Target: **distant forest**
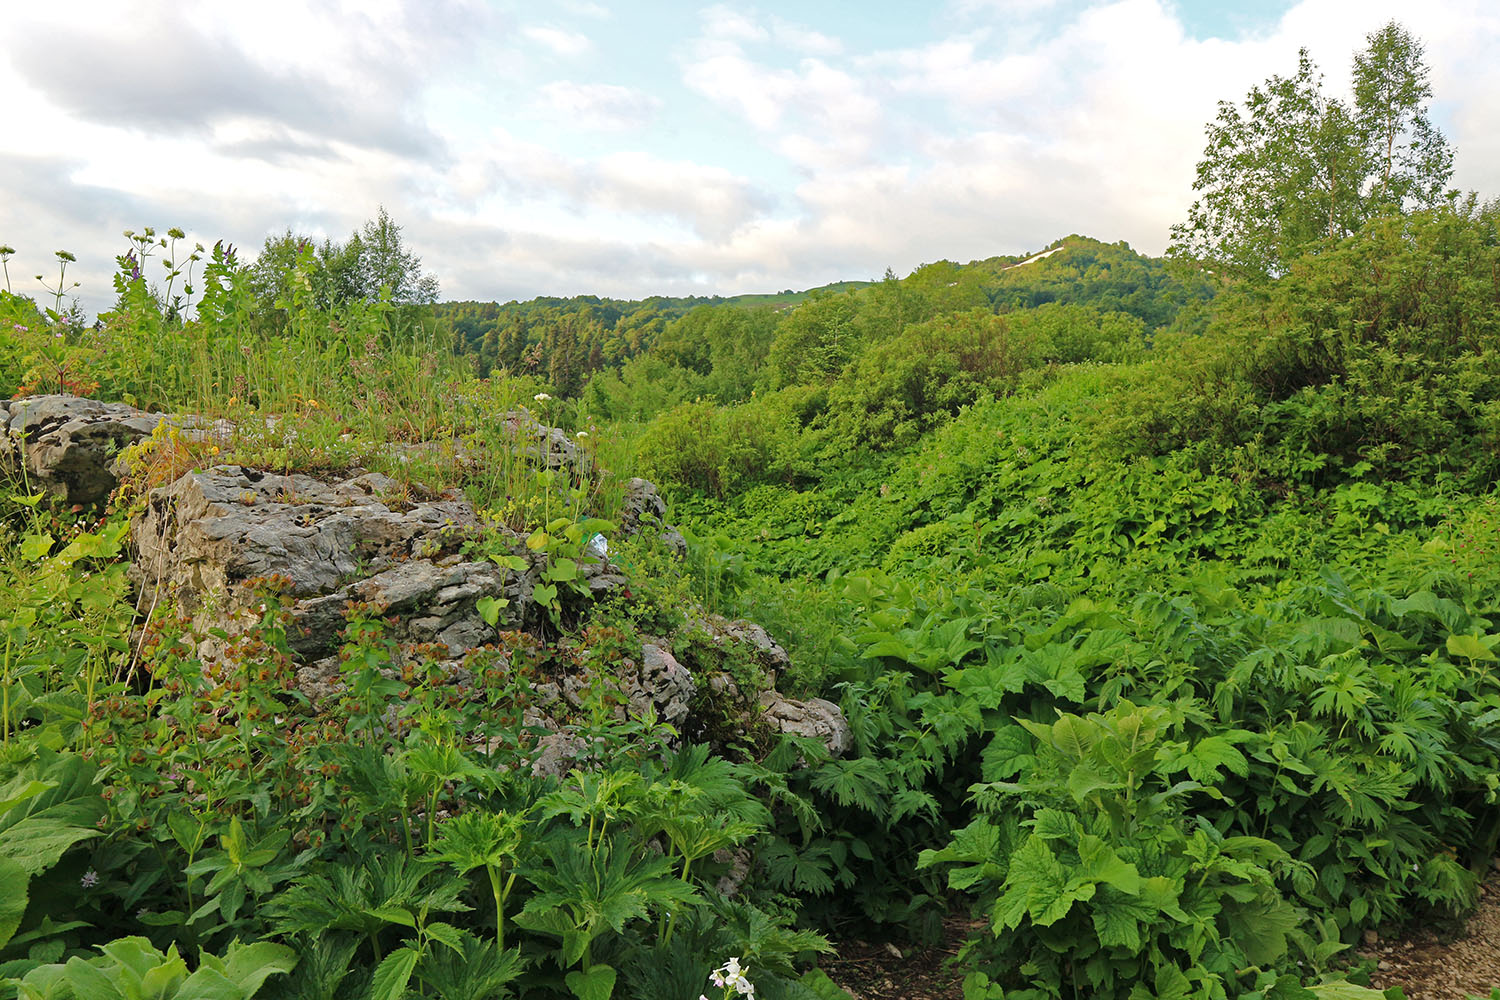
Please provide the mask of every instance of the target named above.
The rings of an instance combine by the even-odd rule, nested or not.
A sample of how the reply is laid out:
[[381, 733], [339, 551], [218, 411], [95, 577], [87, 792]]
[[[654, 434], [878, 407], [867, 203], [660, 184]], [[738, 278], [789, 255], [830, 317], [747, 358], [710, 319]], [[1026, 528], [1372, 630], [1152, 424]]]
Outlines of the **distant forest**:
[[737, 379], [707, 387], [718, 403], [735, 402], [757, 386], [775, 387], [764, 366], [778, 334], [816, 340], [838, 335], [831, 327], [848, 325], [862, 344], [891, 338], [907, 325], [945, 314], [981, 308], [997, 315], [1054, 303], [1128, 314], [1152, 330], [1172, 323], [1181, 307], [1205, 301], [1213, 294], [1207, 281], [1183, 280], [1170, 274], [1165, 261], [1137, 254], [1124, 243], [1109, 244], [1074, 235], [1043, 248], [1065, 251], [1017, 268], [1030, 255], [994, 257], [961, 265], [943, 260], [919, 267], [904, 279], [889, 272], [878, 282], [846, 281], [803, 291], [721, 297], [650, 297], [636, 301], [596, 297], [541, 297], [525, 302], [445, 302], [426, 307], [434, 318], [453, 327], [459, 350], [474, 357], [482, 377], [500, 369], [544, 378], [560, 395], [576, 396], [592, 376], [604, 370], [623, 370], [631, 360], [649, 354], [662, 365], [704, 377], [745, 353]]

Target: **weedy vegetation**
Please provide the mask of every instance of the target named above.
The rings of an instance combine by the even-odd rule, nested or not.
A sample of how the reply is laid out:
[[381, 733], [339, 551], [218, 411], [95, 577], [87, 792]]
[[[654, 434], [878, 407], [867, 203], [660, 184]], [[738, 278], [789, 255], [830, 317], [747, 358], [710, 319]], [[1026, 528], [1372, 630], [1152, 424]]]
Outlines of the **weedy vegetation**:
[[[1374, 997], [1352, 948], [1364, 932], [1463, 916], [1500, 838], [1500, 208], [1442, 192], [1452, 157], [1426, 124], [1420, 47], [1395, 25], [1372, 37], [1360, 73], [1413, 73], [1418, 103], [1381, 117], [1374, 83], [1343, 114], [1354, 178], [1312, 217], [1228, 218], [1215, 208], [1237, 164], [1295, 158], [1294, 148], [1237, 150], [1255, 113], [1316, 125], [1312, 69], [1266, 85], [1286, 100], [1223, 108], [1173, 262], [1072, 235], [1045, 258], [927, 264], [907, 277], [746, 301], [589, 299], [440, 304], [385, 215], [344, 247], [278, 238], [253, 266], [225, 243], [181, 254], [182, 232], [127, 234], [114, 307], [91, 326], [65, 305], [67, 253], [39, 299], [0, 291], [0, 393], [80, 393], [223, 422], [224, 435], [156, 434], [105, 511], [64, 509], [12, 465], [0, 510], [0, 970], [16, 997], [679, 998], [744, 995], [807, 1000], [845, 995], [814, 964], [843, 933], [930, 947], [953, 913], [977, 918], [954, 966], [967, 1000]], [[548, 557], [540, 630], [506, 630], [497, 602], [481, 608], [496, 635], [467, 662], [478, 683], [458, 697], [419, 650], [399, 648], [379, 606], [350, 604], [339, 657], [344, 695], [316, 708], [295, 687], [287, 580], [256, 580], [259, 625], [211, 660], [185, 614], [141, 605], [127, 571], [129, 518], [151, 488], [220, 461], [284, 472], [379, 469], [413, 491], [457, 488]], [[678, 655], [748, 681], [748, 668], [684, 623], [707, 610], [761, 622], [792, 654], [782, 690], [836, 701], [851, 728], [848, 752], [758, 729], [688, 735], [620, 707], [608, 683], [586, 691], [566, 726], [589, 750], [569, 775], [535, 776], [534, 682], [587, 661], [602, 674], [641, 655], [642, 637], [682, 630]], [[576, 571], [590, 537], [616, 522], [626, 477], [657, 480], [690, 544], [685, 560], [647, 542], [609, 541], [630, 579], [627, 597], [595, 603]], [[562, 472], [506, 430], [521, 412], [566, 433], [588, 456], [586, 474]], [[1420, 132], [1419, 156], [1381, 159], [1381, 124]], [[466, 551], [516, 572], [525, 561], [480, 537]]]

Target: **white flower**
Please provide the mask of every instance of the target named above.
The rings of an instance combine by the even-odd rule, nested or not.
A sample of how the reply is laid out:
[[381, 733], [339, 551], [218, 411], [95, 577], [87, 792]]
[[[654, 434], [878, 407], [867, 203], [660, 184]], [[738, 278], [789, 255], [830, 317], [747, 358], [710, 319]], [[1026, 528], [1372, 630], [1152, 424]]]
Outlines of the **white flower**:
[[587, 431], [580, 431], [575, 435], [579, 439], [584, 439], [590, 436]]
[[728, 987], [734, 989], [740, 996], [754, 997], [755, 988], [745, 975], [747, 970], [740, 965], [739, 957], [731, 957], [724, 966], [713, 971], [710, 976], [711, 982], [717, 987], [721, 988]]
[[541, 402], [549, 401], [552, 397], [546, 392], [540, 392], [534, 395], [534, 401]]

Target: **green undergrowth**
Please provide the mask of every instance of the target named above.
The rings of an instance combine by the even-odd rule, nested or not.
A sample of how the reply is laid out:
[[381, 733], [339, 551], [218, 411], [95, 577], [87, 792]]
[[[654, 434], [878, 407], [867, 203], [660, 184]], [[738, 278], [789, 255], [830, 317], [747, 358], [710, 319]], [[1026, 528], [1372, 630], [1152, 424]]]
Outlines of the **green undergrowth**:
[[[1490, 327], [1497, 299], [1490, 209], [1459, 208], [1375, 225], [1268, 286], [1229, 288], [1194, 332], [1158, 330], [1148, 356], [1040, 368], [945, 414], [912, 444], [879, 452], [853, 448], [821, 465], [759, 467], [729, 496], [685, 476], [674, 510], [708, 548], [737, 551], [725, 602], [786, 637], [804, 690], [836, 693], [855, 728], [858, 753], [824, 781], [841, 834], [817, 839], [821, 873], [805, 873], [815, 925], [878, 922], [930, 941], [940, 915], [967, 901], [985, 927], [965, 945], [966, 996], [1294, 996], [1345, 969], [1361, 932], [1465, 913], [1500, 837], [1500, 688], [1497, 684], [1500, 516], [1488, 371], [1500, 349]], [[829, 424], [805, 411], [781, 453], [820, 448]], [[1451, 286], [1441, 308], [1425, 292]]]
[[[1352, 947], [1367, 930], [1463, 916], [1500, 838], [1500, 507], [1496, 418], [1500, 252], [1491, 208], [1458, 202], [1432, 212], [1378, 219], [1261, 282], [1223, 283], [1079, 237], [1040, 261], [940, 262], [898, 279], [785, 301], [781, 311], [720, 302], [637, 319], [596, 371], [536, 362], [478, 378], [455, 315], [375, 300], [316, 306], [293, 268], [284, 302], [270, 315], [227, 250], [216, 247], [196, 309], [168, 308], [122, 264], [119, 306], [94, 328], [10, 294], [0, 296], [0, 381], [9, 392], [83, 391], [180, 415], [133, 452], [129, 480], [104, 511], [61, 510], [16, 471], [0, 505], [0, 897], [0, 971], [20, 996], [694, 998], [743, 967], [762, 997], [838, 997], [815, 961], [840, 934], [930, 948], [959, 915], [978, 921], [953, 964], [967, 999], [1369, 997]], [[522, 543], [543, 563], [529, 632], [493, 597], [476, 609], [496, 632], [452, 680], [437, 650], [396, 643], [379, 607], [351, 604], [338, 660], [345, 692], [314, 706], [295, 684], [286, 580], [255, 582], [259, 625], [240, 638], [200, 633], [170, 606], [139, 607], [127, 570], [129, 512], [153, 488], [218, 463], [329, 477], [373, 469], [394, 478], [393, 504], [461, 488], [486, 524], [457, 543], [464, 556], [520, 572]], [[704, 629], [705, 612], [759, 621], [791, 654], [779, 690], [837, 702], [850, 728], [846, 753], [739, 718], [765, 664]], [[631, 709], [613, 678], [635, 669], [648, 642], [663, 644], [702, 681], [686, 733]], [[656, 476], [689, 545], [680, 561], [650, 527], [633, 540], [616, 531], [626, 477]], [[596, 605], [581, 574], [597, 532], [628, 585]], [[550, 732], [535, 715], [537, 686], [592, 676]], [[537, 355], [518, 308], [495, 357]], [[557, 776], [540, 763], [563, 737], [578, 765]], [[568, 445], [531, 436], [530, 420], [561, 428]]]

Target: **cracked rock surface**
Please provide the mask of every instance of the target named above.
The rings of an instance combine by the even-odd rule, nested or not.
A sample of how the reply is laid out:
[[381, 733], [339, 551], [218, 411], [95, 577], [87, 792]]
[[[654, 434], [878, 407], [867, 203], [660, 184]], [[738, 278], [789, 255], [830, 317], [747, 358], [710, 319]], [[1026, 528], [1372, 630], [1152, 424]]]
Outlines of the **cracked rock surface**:
[[102, 504], [118, 482], [110, 466], [123, 449], [149, 436], [166, 417], [159, 413], [146, 413], [125, 404], [104, 402], [67, 395], [41, 395], [0, 402], [0, 426], [7, 439], [2, 451], [6, 462], [23, 470], [30, 483], [71, 504], [89, 506]]
[[[390, 637], [399, 642], [442, 643], [454, 659], [493, 637], [495, 630], [481, 619], [476, 602], [485, 597], [506, 598], [513, 625], [530, 605], [530, 574], [503, 572], [491, 562], [467, 560], [458, 549], [480, 522], [471, 504], [459, 498], [405, 503], [395, 481], [375, 473], [329, 483], [306, 476], [268, 474], [232, 465], [186, 474], [168, 486], [153, 490], [131, 529], [136, 556], [132, 572], [148, 602], [170, 592], [199, 629], [240, 625], [258, 610], [244, 583], [274, 575], [288, 579], [294, 621], [287, 635], [293, 650], [308, 661], [337, 652], [349, 602], [378, 603], [397, 621]], [[526, 552], [518, 537], [509, 538], [516, 551]]]
[[[260, 603], [246, 583], [266, 576], [284, 578], [292, 613], [287, 639], [298, 662], [298, 685], [317, 704], [336, 696], [343, 688], [338, 655], [350, 603], [377, 605], [390, 624], [385, 637], [402, 649], [421, 644], [456, 685], [475, 683], [461, 662], [466, 653], [495, 640], [497, 629], [538, 629], [546, 614], [531, 598], [547, 562], [544, 554], [527, 550], [521, 535], [486, 524], [459, 493], [412, 501], [396, 481], [381, 474], [356, 471], [333, 481], [225, 465], [187, 474], [148, 493], [144, 509], [132, 520], [133, 578], [147, 611], [169, 596], [200, 633], [241, 633], [260, 619]], [[234, 427], [192, 416], [145, 412], [130, 406], [62, 394], [0, 401], [0, 462], [24, 473], [29, 483], [72, 505], [101, 506], [119, 483], [121, 452], [169, 422], [187, 439], [230, 438]], [[836, 755], [849, 747], [849, 728], [837, 706], [820, 699], [796, 702], [774, 691], [775, 678], [789, 665], [786, 652], [757, 624], [706, 615], [695, 622], [717, 649], [738, 649], [760, 668], [755, 691], [739, 692], [732, 677], [712, 663], [682, 663], [667, 639], [645, 638], [639, 655], [617, 665], [610, 679], [632, 714], [652, 712], [664, 723], [682, 730], [701, 691], [728, 689], [747, 711], [743, 721], [819, 739]], [[563, 430], [542, 424], [524, 410], [501, 415], [516, 444], [544, 468], [580, 470], [588, 458]], [[650, 481], [632, 478], [626, 487], [619, 527], [623, 534], [652, 533], [678, 556], [687, 550], [681, 534], [666, 522], [667, 504]], [[481, 531], [500, 533], [499, 545], [526, 560], [526, 569], [513, 572], [464, 554], [463, 543]], [[628, 579], [609, 563], [588, 559], [578, 563], [581, 580], [595, 600], [627, 587]], [[536, 685], [543, 701], [575, 708], [595, 678], [567, 674]], [[562, 766], [574, 749], [564, 732], [556, 740], [554, 765]], [[503, 604], [493, 626], [477, 610], [488, 598]], [[200, 652], [211, 659], [216, 640], [205, 639]]]

